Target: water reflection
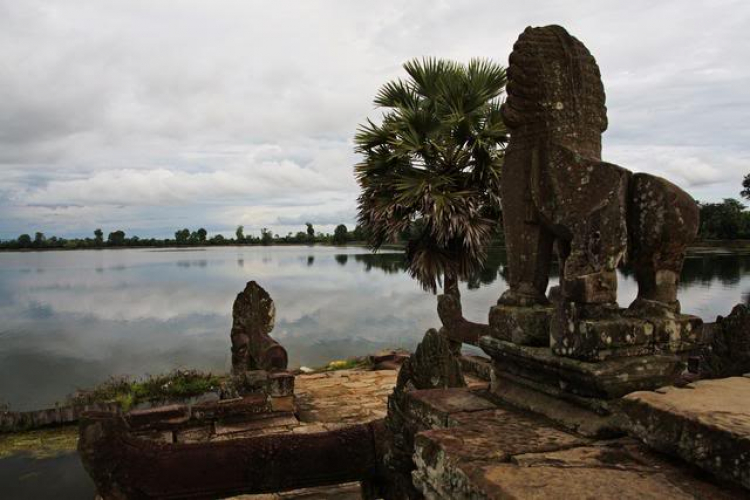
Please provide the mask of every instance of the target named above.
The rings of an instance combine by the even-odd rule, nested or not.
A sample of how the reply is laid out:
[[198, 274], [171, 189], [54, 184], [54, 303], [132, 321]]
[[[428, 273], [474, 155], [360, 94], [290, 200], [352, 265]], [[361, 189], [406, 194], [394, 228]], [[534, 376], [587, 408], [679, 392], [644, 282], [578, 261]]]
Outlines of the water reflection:
[[176, 262], [177, 266], [186, 268], [193, 267], [205, 267], [208, 265], [208, 261], [204, 259], [198, 260], [180, 260]]
[[[223, 372], [229, 368], [229, 336], [232, 301], [248, 280], [258, 280], [271, 294], [277, 303], [277, 325], [273, 335], [289, 350], [291, 366], [317, 364], [386, 347], [413, 348], [426, 329], [438, 324], [434, 298], [408, 277], [401, 253], [374, 254], [360, 248], [294, 247], [224, 247], [204, 250], [173, 252], [140, 250], [0, 253], [0, 398], [20, 410], [50, 405], [74, 390], [100, 382], [111, 375], [157, 373], [183, 366]], [[687, 259], [680, 292], [683, 309], [712, 321], [718, 313], [726, 315], [733, 303], [750, 300], [750, 256], [712, 256]], [[464, 313], [469, 320], [486, 322], [488, 310], [505, 288], [507, 270], [503, 251], [493, 251], [484, 269], [462, 286]], [[634, 299], [637, 290], [633, 275], [624, 269], [619, 277], [620, 302], [625, 305]], [[552, 269], [551, 285], [556, 283], [557, 270]]]
[[91, 499], [95, 497], [96, 492], [93, 484], [82, 466], [77, 454], [71, 453], [52, 458], [38, 459], [25, 455], [16, 455], [8, 458], [0, 459], [0, 485], [2, 485], [2, 499], [7, 500], [21, 500], [47, 498], [70, 499]]
[[346, 254], [339, 254], [334, 256], [335, 259], [339, 265], [344, 266], [345, 266], [348, 260], [348, 255]]

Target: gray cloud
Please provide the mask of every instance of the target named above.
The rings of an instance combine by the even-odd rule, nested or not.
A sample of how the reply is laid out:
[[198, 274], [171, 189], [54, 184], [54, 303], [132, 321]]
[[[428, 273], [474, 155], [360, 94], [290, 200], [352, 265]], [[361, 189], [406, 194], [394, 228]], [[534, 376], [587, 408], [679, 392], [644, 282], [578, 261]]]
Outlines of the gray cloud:
[[239, 223], [254, 231], [265, 226], [281, 234], [299, 229], [299, 223], [310, 218], [326, 231], [339, 222], [353, 224], [357, 188], [352, 175], [351, 138], [359, 122], [377, 115], [370, 102], [380, 84], [400, 74], [400, 65], [409, 58], [430, 55], [466, 60], [476, 55], [504, 62], [518, 33], [527, 25], [562, 24], [587, 44], [599, 61], [608, 94], [610, 129], [605, 136], [605, 158], [629, 168], [668, 176], [700, 199], [714, 200], [737, 195], [740, 179], [750, 168], [750, 130], [742, 119], [750, 114], [750, 69], [745, 62], [750, 42], [750, 4], [741, 1], [697, 2], [528, 2], [521, 7], [484, 0], [467, 2], [431, 1], [360, 3], [330, 0], [318, 2], [174, 1], [137, 0], [107, 4], [93, 0], [0, 0], [0, 219], [0, 238], [37, 230], [64, 235], [88, 234], [94, 227], [122, 228], [131, 233], [165, 235], [184, 225], [229, 233]]

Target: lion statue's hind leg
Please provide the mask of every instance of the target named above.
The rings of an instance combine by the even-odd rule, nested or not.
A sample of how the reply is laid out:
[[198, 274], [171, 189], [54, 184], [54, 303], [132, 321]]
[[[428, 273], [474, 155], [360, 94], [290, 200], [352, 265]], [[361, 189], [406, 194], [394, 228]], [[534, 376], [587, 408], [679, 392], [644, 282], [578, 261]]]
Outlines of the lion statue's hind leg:
[[685, 192], [665, 179], [647, 174], [639, 173], [633, 175], [630, 187], [630, 206], [628, 212], [628, 230], [630, 242], [630, 254], [639, 289], [637, 298], [630, 306], [631, 310], [644, 310], [679, 313], [679, 303], [677, 299], [677, 290], [687, 246], [697, 234], [699, 219], [698, 209], [693, 199]]

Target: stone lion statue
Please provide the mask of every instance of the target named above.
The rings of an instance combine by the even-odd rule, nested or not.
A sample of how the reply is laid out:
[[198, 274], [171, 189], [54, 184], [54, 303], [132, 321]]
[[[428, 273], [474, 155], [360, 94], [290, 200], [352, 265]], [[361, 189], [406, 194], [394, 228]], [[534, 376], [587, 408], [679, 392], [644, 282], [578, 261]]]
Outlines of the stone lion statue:
[[559, 256], [562, 297], [567, 301], [588, 304], [615, 304], [617, 295], [616, 266], [626, 261], [632, 264], [639, 287], [638, 297], [631, 307], [680, 311], [676, 293], [687, 244], [695, 237], [698, 227], [698, 206], [689, 195], [666, 179], [643, 173], [635, 173], [601, 160], [601, 136], [607, 127], [605, 94], [597, 62], [583, 44], [559, 25], [526, 29], [514, 45], [508, 69], [507, 99], [502, 108], [503, 119], [510, 132], [510, 141], [506, 152], [502, 183], [503, 217], [510, 275], [509, 288], [500, 299], [501, 305], [544, 305], [554, 245]]

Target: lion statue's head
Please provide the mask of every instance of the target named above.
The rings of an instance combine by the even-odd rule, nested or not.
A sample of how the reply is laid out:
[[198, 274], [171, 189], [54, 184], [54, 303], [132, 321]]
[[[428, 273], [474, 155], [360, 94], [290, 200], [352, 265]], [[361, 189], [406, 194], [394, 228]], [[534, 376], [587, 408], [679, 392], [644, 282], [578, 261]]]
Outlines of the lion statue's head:
[[511, 141], [519, 145], [527, 143], [531, 146], [541, 140], [551, 140], [587, 156], [601, 157], [601, 133], [607, 129], [605, 94], [598, 66], [594, 58], [582, 43], [561, 27], [553, 25], [539, 28], [528, 27], [515, 43], [509, 59], [507, 97], [502, 109], [504, 122], [511, 132]]

